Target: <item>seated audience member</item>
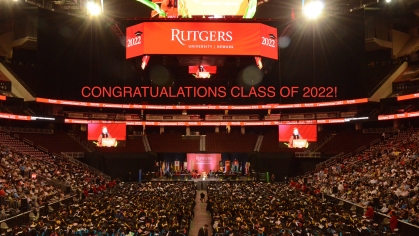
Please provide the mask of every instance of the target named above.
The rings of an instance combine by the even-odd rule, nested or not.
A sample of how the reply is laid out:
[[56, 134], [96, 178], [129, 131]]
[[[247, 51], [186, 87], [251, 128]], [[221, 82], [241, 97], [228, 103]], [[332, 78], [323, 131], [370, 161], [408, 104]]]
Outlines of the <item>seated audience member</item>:
[[387, 213], [389, 210], [386, 205], [387, 204], [383, 204], [383, 206], [380, 211], [380, 212], [385, 213]]
[[394, 231], [397, 227], [398, 221], [397, 217], [395, 213], [392, 213], [390, 220], [390, 224], [391, 232], [395, 232]]
[[373, 207], [370, 205], [367, 207], [366, 213], [364, 214], [365, 218], [372, 220], [374, 217], [374, 213], [375, 215]]

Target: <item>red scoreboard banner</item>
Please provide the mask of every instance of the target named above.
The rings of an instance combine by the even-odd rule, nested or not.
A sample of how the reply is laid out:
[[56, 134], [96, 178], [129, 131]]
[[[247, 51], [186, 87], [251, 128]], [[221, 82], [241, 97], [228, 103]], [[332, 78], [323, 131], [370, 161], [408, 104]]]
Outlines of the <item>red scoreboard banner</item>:
[[417, 112], [409, 112], [397, 114], [381, 115], [378, 116], [378, 120], [392, 120], [397, 119], [408, 118], [419, 117], [419, 112], [415, 111]]
[[271, 126], [283, 124], [294, 124], [292, 125], [301, 124], [299, 125], [308, 124], [328, 124], [343, 123], [351, 121], [346, 119], [340, 118], [336, 119], [316, 120], [309, 120], [287, 121], [231, 121], [225, 121], [221, 122], [215, 121], [166, 121], [168, 122], [160, 121], [112, 121], [94, 120], [72, 119], [65, 119], [64, 123], [83, 124], [99, 123], [114, 124], [120, 124], [122, 123], [128, 126], [191, 126], [247, 126]]
[[289, 104], [277, 104], [255, 105], [152, 105], [130, 104], [120, 104], [106, 103], [88, 102], [76, 101], [41, 98], [36, 98], [36, 102], [43, 103], [65, 105], [73, 106], [94, 107], [114, 108], [135, 109], [145, 109], [158, 110], [162, 109], [167, 110], [183, 110], [187, 109], [192, 110], [246, 110], [269, 109], [280, 109], [301, 108], [324, 107], [357, 104], [367, 103], [369, 98], [363, 98], [350, 100], [346, 100], [325, 102], [311, 103]]
[[414, 99], [419, 98], [419, 93], [414, 93], [416, 94], [409, 94], [405, 95], [397, 96], [397, 101], [400, 101]]
[[278, 60], [277, 29], [260, 23], [224, 23], [202, 22], [146, 22], [126, 28], [126, 57], [127, 59], [143, 55], [164, 54], [205, 55], [238, 55], [261, 56]]

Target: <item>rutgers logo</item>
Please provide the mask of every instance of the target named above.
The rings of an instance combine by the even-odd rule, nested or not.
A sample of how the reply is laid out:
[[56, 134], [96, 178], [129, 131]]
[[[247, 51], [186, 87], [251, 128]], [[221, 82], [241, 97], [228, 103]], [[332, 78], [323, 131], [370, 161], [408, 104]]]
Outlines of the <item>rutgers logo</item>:
[[182, 31], [178, 29], [172, 29], [171, 32], [172, 38], [171, 36], [171, 41], [178, 41], [181, 45], [185, 45], [185, 42], [189, 41], [214, 42], [229, 42], [233, 40], [232, 33], [231, 31], [225, 31], [227, 32], [221, 31]]

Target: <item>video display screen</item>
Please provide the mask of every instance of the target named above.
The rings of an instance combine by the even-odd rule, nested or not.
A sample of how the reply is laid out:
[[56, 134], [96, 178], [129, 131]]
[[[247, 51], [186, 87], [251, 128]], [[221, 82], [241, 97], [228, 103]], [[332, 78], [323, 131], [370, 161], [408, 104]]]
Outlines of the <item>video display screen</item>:
[[126, 124], [114, 124], [99, 123], [95, 124], [88, 124], [88, 140], [93, 142], [96, 146], [101, 147], [115, 147], [119, 145], [123, 144], [126, 139]]
[[185, 11], [189, 13], [189, 15], [200, 15], [198, 16], [207, 15], [230, 16], [241, 16], [245, 14], [246, 9], [248, 5], [248, 0], [222, 0], [224, 1], [216, 0], [186, 0], [184, 1], [179, 1], [179, 8], [181, 11]]
[[214, 171], [218, 171], [219, 169], [219, 163], [221, 160], [221, 154], [219, 153], [212, 154], [200, 153], [188, 153], [187, 156], [187, 160], [188, 170], [196, 170], [199, 172], [197, 173], [205, 172], [208, 174], [210, 170]]
[[290, 145], [287, 147], [294, 148], [302, 148], [307, 147], [307, 143], [310, 142], [316, 142], [317, 140], [317, 125], [279, 125], [279, 142], [286, 142]]

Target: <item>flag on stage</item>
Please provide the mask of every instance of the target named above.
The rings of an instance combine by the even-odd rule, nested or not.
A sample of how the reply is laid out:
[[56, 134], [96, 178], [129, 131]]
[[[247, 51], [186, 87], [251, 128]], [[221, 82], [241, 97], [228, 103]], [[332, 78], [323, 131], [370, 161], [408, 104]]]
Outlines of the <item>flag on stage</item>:
[[180, 170], [180, 161], [175, 161], [175, 169], [176, 171]]

